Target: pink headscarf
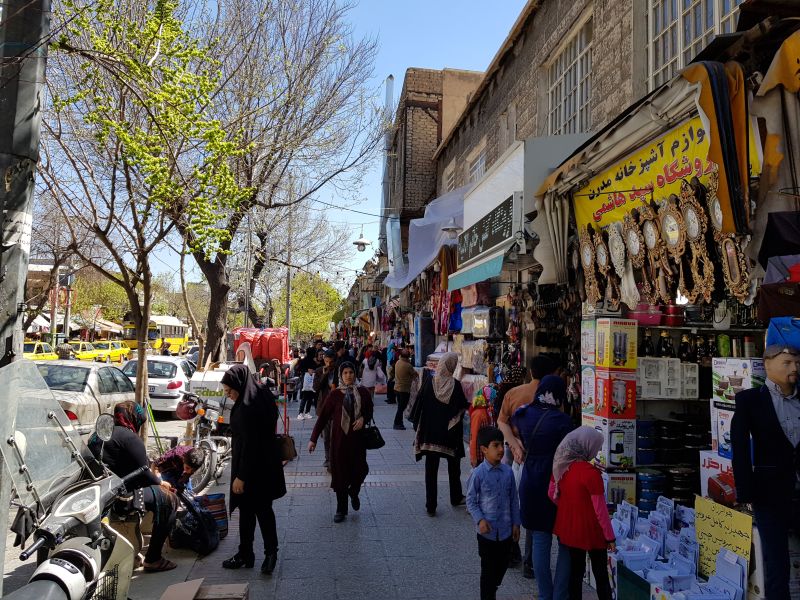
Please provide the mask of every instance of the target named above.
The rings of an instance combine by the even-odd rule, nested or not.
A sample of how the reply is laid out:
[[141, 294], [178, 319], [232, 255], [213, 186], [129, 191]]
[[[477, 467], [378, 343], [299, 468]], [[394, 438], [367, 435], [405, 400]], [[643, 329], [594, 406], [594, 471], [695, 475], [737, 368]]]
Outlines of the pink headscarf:
[[603, 445], [603, 434], [593, 428], [586, 426], [581, 426], [566, 435], [555, 451], [553, 466], [553, 477], [555, 484], [554, 498], [558, 498], [559, 493], [558, 486], [561, 479], [568, 470], [572, 463], [580, 461], [588, 462], [595, 458]]

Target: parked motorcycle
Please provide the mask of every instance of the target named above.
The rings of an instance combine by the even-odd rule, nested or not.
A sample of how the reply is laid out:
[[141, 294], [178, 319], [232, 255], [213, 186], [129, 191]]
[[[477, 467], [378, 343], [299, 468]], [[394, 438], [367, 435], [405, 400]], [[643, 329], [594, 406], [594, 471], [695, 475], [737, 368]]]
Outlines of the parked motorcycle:
[[223, 397], [222, 403], [215, 397], [203, 397], [191, 392], [183, 392], [183, 397], [176, 412], [179, 418], [193, 422], [193, 435], [179, 439], [179, 443], [190, 443], [193, 447], [202, 449], [205, 454], [204, 464], [191, 475], [192, 492], [196, 494], [208, 486], [210, 481], [219, 479], [232, 455], [231, 438], [227, 435], [232, 401]]
[[[0, 434], [7, 443], [0, 446], [16, 490], [15, 504], [18, 510], [12, 529], [17, 535], [15, 545], [23, 546], [32, 534], [34, 542], [21, 553], [20, 558], [26, 561], [36, 554], [40, 563], [27, 585], [4, 597], [16, 600], [81, 600], [85, 598], [126, 600], [136, 556], [133, 544], [117, 531], [109, 518], [115, 502], [127, 495], [126, 482], [148, 468], [144, 467], [121, 479], [94, 459], [75, 431], [33, 362], [17, 361], [0, 370], [0, 378], [5, 383], [0, 389], [0, 403], [12, 417], [0, 421]], [[104, 413], [97, 420], [96, 433], [103, 442], [110, 440], [114, 425], [113, 416]]]

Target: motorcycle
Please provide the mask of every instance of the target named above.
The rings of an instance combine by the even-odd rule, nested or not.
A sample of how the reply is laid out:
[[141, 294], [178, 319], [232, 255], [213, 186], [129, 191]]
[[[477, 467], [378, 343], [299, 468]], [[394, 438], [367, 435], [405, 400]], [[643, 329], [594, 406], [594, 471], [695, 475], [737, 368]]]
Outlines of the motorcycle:
[[[18, 361], [0, 369], [0, 378], [5, 382], [0, 391], [0, 402], [12, 418], [4, 418], [0, 424], [0, 436], [5, 442], [0, 447], [15, 489], [13, 504], [18, 510], [11, 529], [17, 534], [14, 546], [23, 546], [32, 535], [35, 541], [21, 552], [20, 560], [28, 560], [36, 554], [39, 565], [26, 585], [4, 597], [16, 600], [81, 600], [86, 598], [126, 600], [136, 557], [135, 547], [109, 520], [115, 501], [127, 495], [126, 483], [148, 468], [143, 467], [123, 478], [117, 477], [96, 460], [83, 443], [32, 362]], [[114, 426], [113, 416], [104, 413], [97, 420], [96, 433], [103, 442], [110, 441]]]
[[193, 435], [179, 439], [179, 443], [189, 443], [194, 447], [204, 450], [205, 458], [203, 465], [191, 475], [191, 491], [196, 494], [203, 490], [211, 480], [219, 480], [232, 456], [232, 444], [228, 432], [230, 408], [228, 398], [223, 398], [222, 404], [216, 397], [203, 397], [191, 392], [183, 392], [183, 397], [176, 412], [181, 419], [193, 422]]

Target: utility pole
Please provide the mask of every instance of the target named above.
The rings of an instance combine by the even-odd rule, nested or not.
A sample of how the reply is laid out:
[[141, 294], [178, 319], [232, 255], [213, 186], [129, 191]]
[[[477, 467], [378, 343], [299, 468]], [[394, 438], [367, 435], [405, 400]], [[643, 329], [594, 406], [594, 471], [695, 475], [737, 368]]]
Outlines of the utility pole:
[[288, 225], [287, 256], [286, 289], [286, 326], [289, 331], [289, 336], [291, 340], [291, 271], [292, 249], [292, 222], [293, 210], [291, 206], [289, 209]]
[[251, 217], [248, 211], [247, 218], [247, 252], [246, 263], [245, 286], [244, 309], [243, 327], [247, 327], [248, 323], [250, 304], [251, 264], [251, 254], [252, 250], [251, 245]]
[[[50, 32], [50, 0], [0, 0], [0, 240], [0, 368], [21, 357], [24, 332], [21, 327], [30, 250], [34, 175], [39, 159], [39, 139], [43, 100], [42, 95], [44, 80], [48, 36]], [[8, 532], [8, 515], [11, 483], [4, 465], [0, 465], [0, 526]], [[4, 556], [6, 536], [0, 534], [0, 556]], [[15, 418], [15, 414], [4, 418]]]

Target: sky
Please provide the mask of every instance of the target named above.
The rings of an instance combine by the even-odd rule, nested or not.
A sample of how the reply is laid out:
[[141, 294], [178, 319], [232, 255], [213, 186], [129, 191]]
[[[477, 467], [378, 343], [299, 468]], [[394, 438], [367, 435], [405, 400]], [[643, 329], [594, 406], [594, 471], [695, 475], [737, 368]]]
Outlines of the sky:
[[[382, 103], [385, 96], [384, 81], [391, 73], [394, 77], [394, 107], [401, 91], [406, 68], [417, 67], [437, 69], [450, 68], [482, 71], [487, 68], [525, 4], [526, 0], [408, 0], [399, 3], [385, 0], [361, 0], [349, 13], [355, 37], [377, 37], [379, 47], [370, 88], [375, 89]], [[350, 270], [337, 278], [340, 290], [348, 290], [356, 273], [373, 254], [377, 244], [379, 228], [378, 218], [353, 212], [330, 209], [328, 219], [351, 229], [353, 242], [360, 236], [362, 226], [365, 237], [374, 243], [364, 253], [358, 252], [347, 266]], [[359, 195], [362, 199], [359, 203], [350, 205], [354, 210], [379, 215], [381, 199], [382, 157], [377, 154], [369, 173], [364, 179]], [[174, 272], [177, 267], [177, 257], [159, 257], [152, 265], [156, 272]], [[342, 203], [323, 189], [318, 199], [337, 205]], [[195, 267], [188, 279], [198, 279], [199, 271]]]

